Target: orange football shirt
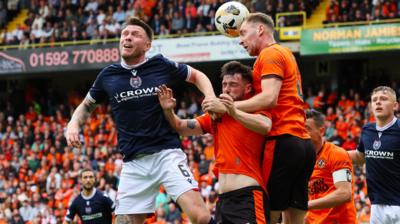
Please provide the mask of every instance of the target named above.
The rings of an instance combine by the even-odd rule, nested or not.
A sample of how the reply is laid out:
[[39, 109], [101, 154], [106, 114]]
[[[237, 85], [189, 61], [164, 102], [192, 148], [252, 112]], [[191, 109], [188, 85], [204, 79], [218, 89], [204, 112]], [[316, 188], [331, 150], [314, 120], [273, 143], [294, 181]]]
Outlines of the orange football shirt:
[[[333, 180], [332, 173], [338, 170], [345, 169], [349, 169], [353, 174], [353, 169], [352, 162], [347, 152], [343, 149], [329, 142], [325, 142], [322, 149], [318, 152], [313, 172], [308, 184], [309, 194], [309, 200], [317, 199], [325, 196], [332, 192], [336, 189]], [[356, 223], [356, 209], [353, 199], [349, 202], [345, 203], [336, 207], [332, 208], [313, 210], [308, 210], [306, 223], [314, 224], [337, 223], [341, 223], [352, 224]], [[354, 195], [354, 180], [352, 180], [352, 195]]]
[[288, 134], [305, 139], [310, 138], [304, 126], [305, 120], [305, 113], [306, 105], [303, 100], [301, 77], [295, 58], [289, 49], [277, 44], [272, 45], [263, 49], [257, 58], [253, 68], [253, 85], [256, 94], [261, 93], [261, 79], [270, 76], [277, 76], [282, 79], [282, 83], [276, 106], [269, 110], [272, 118], [272, 128], [268, 136], [274, 136]]
[[262, 186], [266, 186], [262, 180], [261, 171], [261, 164], [262, 152], [264, 148], [264, 144], [265, 136], [252, 131], [243, 126], [243, 125], [228, 115], [223, 115], [220, 119], [213, 121], [208, 114], [205, 114], [196, 118], [204, 132], [213, 134], [214, 138], [214, 150], [216, 161], [215, 167], [217, 171], [226, 174], [242, 174], [254, 178]]

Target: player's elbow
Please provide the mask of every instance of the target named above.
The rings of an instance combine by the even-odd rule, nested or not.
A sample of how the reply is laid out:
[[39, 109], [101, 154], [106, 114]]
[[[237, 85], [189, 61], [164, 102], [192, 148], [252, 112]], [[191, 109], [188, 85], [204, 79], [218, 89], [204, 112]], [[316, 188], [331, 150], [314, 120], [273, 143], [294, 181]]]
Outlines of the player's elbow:
[[340, 196], [342, 203], [346, 203], [351, 201], [352, 199], [352, 191], [351, 186], [349, 187], [347, 187], [340, 190]]
[[262, 131], [261, 134], [265, 134], [264, 135], [268, 133], [271, 129], [271, 125], [265, 122], [263, 122], [261, 126], [262, 127]]
[[278, 105], [277, 104], [278, 98], [274, 96], [272, 96], [266, 93], [261, 93], [263, 94], [261, 98], [260, 96], [259, 105], [262, 107], [259, 109], [263, 110], [273, 108]]
[[276, 106], [277, 106], [277, 98], [271, 97], [268, 102], [267, 108], [272, 108]]

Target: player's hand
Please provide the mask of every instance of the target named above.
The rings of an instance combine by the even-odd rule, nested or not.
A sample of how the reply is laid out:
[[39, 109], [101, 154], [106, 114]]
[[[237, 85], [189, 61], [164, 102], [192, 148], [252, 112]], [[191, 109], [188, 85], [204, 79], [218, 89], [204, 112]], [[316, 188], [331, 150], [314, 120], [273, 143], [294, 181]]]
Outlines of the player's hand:
[[234, 105], [234, 101], [232, 97], [230, 95], [226, 94], [221, 94], [220, 96], [220, 100], [225, 107], [226, 107], [227, 111], [227, 112], [231, 117], [235, 117], [236, 115], [236, 107]]
[[68, 146], [73, 147], [79, 148], [81, 145], [81, 143], [79, 137], [79, 130], [80, 132], [79, 125], [77, 124], [75, 124], [71, 122], [69, 122], [67, 126], [66, 132], [65, 133], [65, 137], [67, 141], [68, 145]]
[[159, 90], [157, 93], [160, 104], [163, 109], [163, 110], [167, 110], [174, 109], [176, 105], [176, 100], [173, 96], [172, 90], [165, 85], [161, 85], [160, 87], [159, 85]]
[[214, 97], [207, 97], [209, 98], [205, 98], [202, 103], [202, 110], [211, 114], [212, 114], [212, 112], [220, 114], [222, 114], [226, 113], [227, 110], [223, 103], [218, 98]]

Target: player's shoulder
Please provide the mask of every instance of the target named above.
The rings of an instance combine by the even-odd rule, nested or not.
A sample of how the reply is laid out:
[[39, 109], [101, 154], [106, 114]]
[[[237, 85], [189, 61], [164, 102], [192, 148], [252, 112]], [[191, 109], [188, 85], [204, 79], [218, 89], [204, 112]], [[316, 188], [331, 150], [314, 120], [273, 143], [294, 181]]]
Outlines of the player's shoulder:
[[74, 198], [73, 199], [70, 206], [73, 207], [78, 205], [84, 200], [81, 194], [79, 194]]
[[400, 129], [400, 120], [398, 117], [395, 123], [394, 128], [398, 129], [399, 131]]
[[96, 192], [95, 196], [102, 199], [110, 199], [110, 197], [106, 194], [104, 193], [106, 192], [101, 191], [97, 189], [96, 188]]
[[108, 66], [107, 66], [100, 71], [99, 76], [106, 76], [114, 73], [117, 72], [117, 73], [123, 71], [121, 70], [126, 70], [120, 65], [122, 64], [114, 63], [116, 64], [112, 64]]
[[168, 61], [168, 58], [167, 58], [161, 54], [157, 54], [153, 56], [148, 58], [148, 62], [147, 63], [161, 62], [165, 62]]
[[329, 158], [336, 159], [347, 159], [349, 157], [347, 151], [345, 149], [330, 142], [326, 142], [324, 146], [328, 148], [328, 150], [325, 150], [325, 153], [328, 154]]
[[374, 122], [370, 122], [366, 124], [362, 127], [362, 131], [376, 131], [376, 123]]

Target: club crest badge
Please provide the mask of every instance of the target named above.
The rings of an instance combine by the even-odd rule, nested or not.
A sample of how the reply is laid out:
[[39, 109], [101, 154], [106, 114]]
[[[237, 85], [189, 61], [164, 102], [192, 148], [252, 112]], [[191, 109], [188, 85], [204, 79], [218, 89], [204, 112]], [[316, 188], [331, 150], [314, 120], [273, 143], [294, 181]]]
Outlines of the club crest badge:
[[85, 212], [88, 214], [92, 213], [92, 208], [90, 207], [85, 207]]
[[130, 84], [133, 88], [137, 89], [138, 88], [142, 85], [142, 81], [140, 77], [138, 76], [137, 75], [137, 70], [132, 70], [131, 72], [133, 76], [130, 79]]
[[379, 140], [375, 140], [373, 144], [373, 148], [374, 150], [378, 150], [381, 146], [381, 141]]
[[323, 159], [321, 159], [317, 161], [317, 164], [319, 168], [324, 168], [326, 164], [325, 160]]

